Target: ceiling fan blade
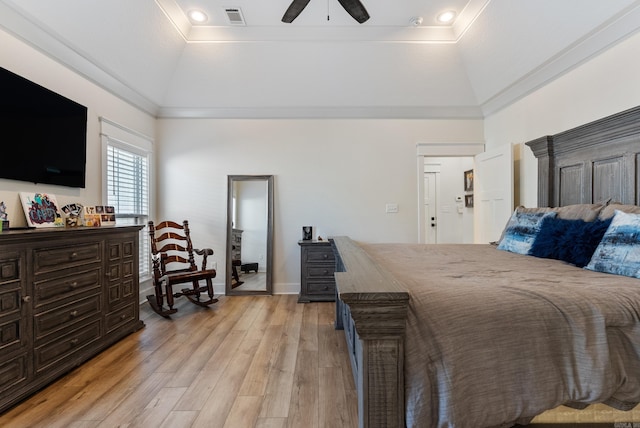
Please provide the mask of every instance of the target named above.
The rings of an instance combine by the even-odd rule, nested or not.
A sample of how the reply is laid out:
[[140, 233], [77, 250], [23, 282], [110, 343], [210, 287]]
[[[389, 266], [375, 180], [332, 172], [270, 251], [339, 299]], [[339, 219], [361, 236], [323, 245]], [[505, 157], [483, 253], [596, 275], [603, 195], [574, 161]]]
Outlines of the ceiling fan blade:
[[288, 8], [282, 18], [282, 22], [289, 23], [293, 22], [304, 9], [306, 7], [310, 0], [293, 0]]
[[357, 22], [361, 24], [368, 20], [370, 17], [367, 11], [362, 3], [358, 0], [338, 0], [343, 7]]

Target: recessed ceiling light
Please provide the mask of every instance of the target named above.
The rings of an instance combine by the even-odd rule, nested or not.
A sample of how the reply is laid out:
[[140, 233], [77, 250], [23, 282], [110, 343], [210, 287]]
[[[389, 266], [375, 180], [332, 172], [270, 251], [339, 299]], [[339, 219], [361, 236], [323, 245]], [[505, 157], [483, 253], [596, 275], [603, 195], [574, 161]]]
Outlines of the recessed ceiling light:
[[200, 24], [201, 24], [207, 21], [208, 19], [207, 15], [203, 12], [199, 10], [191, 10], [187, 13], [189, 18], [193, 23]]
[[456, 17], [456, 13], [453, 11], [446, 11], [439, 14], [436, 19], [439, 23], [446, 24], [451, 23], [454, 19]]

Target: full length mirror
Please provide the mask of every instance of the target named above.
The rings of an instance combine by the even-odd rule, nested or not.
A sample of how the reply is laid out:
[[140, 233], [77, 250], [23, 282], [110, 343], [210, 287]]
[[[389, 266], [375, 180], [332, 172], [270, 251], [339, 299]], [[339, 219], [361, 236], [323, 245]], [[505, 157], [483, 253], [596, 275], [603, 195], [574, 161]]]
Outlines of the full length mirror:
[[225, 291], [227, 295], [264, 294], [272, 294], [273, 212], [273, 175], [228, 175], [226, 272]]

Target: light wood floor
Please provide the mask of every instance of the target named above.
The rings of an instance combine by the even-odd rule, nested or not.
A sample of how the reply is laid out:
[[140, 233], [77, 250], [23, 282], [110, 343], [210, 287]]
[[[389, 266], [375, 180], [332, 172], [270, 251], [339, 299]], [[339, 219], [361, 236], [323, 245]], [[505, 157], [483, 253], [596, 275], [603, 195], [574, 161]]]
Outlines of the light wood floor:
[[334, 303], [297, 304], [297, 295], [224, 297], [209, 309], [198, 308], [184, 299], [177, 299], [179, 312], [168, 321], [150, 311], [145, 303], [141, 308], [141, 316], [147, 325], [144, 329], [126, 338], [40, 392], [0, 416], [0, 427], [165, 427], [170, 428], [193, 427], [273, 428], [280, 427], [334, 427], [345, 428], [358, 426], [356, 394], [342, 331], [333, 329]]

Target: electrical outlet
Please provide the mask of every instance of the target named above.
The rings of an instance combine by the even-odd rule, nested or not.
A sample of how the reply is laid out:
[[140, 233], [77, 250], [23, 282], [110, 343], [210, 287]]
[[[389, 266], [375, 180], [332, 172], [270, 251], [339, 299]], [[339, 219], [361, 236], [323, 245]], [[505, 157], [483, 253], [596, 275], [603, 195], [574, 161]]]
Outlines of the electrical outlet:
[[399, 207], [398, 209], [398, 204], [394, 203], [390, 203], [386, 204], [386, 213], [398, 213]]

